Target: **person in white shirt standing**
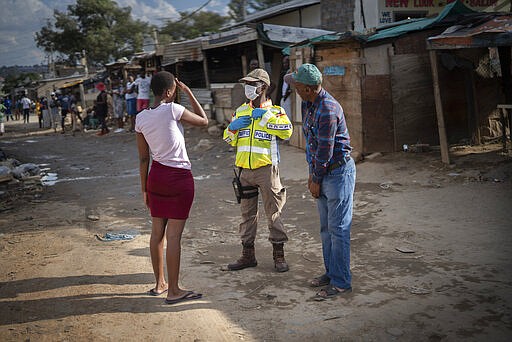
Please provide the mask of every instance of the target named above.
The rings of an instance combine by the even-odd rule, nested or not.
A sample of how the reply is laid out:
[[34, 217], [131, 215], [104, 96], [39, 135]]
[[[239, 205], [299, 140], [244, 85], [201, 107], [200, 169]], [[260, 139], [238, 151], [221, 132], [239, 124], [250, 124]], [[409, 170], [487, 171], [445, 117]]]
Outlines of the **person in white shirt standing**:
[[137, 111], [138, 113], [145, 109], [149, 107], [150, 95], [150, 91], [151, 77], [146, 77], [146, 71], [144, 68], [142, 71], [141, 77], [136, 80], [135, 82], [137, 86], [138, 90], [137, 99]]
[[29, 123], [29, 116], [32, 103], [32, 101], [24, 94], [22, 99], [21, 100], [23, 111], [23, 117], [24, 123]]
[[124, 90], [126, 103], [126, 109], [130, 122], [130, 132], [134, 132], [135, 126], [135, 118], [137, 114], [137, 94], [136, 85], [133, 76], [129, 74], [128, 81]]

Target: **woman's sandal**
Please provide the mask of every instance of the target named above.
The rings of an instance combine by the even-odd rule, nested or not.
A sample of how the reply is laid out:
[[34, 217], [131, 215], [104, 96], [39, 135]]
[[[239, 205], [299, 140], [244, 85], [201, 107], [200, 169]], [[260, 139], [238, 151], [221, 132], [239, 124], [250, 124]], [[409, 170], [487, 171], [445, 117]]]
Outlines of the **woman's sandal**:
[[325, 274], [323, 275], [318, 277], [312, 278], [314, 279], [310, 282], [310, 286], [313, 287], [320, 287], [325, 286], [330, 284], [330, 278], [326, 275]]

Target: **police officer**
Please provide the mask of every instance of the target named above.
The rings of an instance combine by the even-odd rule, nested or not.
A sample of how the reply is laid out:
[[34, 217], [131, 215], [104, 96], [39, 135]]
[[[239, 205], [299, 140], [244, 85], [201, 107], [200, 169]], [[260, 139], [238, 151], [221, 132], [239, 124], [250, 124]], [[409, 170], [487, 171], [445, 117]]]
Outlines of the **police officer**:
[[269, 240], [272, 244], [275, 269], [279, 272], [286, 272], [289, 268], [284, 257], [283, 245], [288, 239], [281, 218], [281, 212], [286, 200], [285, 188], [281, 184], [278, 166], [279, 159], [278, 144], [278, 139], [289, 139], [292, 134], [292, 125], [284, 110], [279, 106], [273, 105], [271, 100], [267, 98], [267, 91], [270, 85], [270, 79], [268, 74], [264, 69], [256, 68], [239, 81], [244, 84], [245, 95], [249, 101], [239, 106], [233, 114], [231, 122], [224, 132], [224, 141], [237, 148], [235, 165], [238, 169], [239, 180], [243, 189], [248, 189], [248, 193], [241, 193], [241, 211], [242, 221], [239, 228], [243, 248], [241, 257], [236, 261], [228, 265], [228, 269], [234, 271], [257, 266], [254, 244], [257, 230], [258, 212], [258, 189], [261, 194], [269, 229]]

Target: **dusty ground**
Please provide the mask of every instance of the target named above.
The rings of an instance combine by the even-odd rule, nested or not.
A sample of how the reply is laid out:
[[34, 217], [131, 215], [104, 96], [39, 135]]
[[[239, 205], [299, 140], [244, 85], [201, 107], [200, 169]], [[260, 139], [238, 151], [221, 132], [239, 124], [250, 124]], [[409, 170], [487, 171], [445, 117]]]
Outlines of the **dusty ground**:
[[[282, 147], [281, 173], [288, 192], [288, 201], [283, 214], [291, 241], [285, 246], [291, 270], [283, 274], [274, 273], [266, 228], [261, 226], [257, 243], [258, 267], [233, 273], [222, 271], [221, 267], [238, 257], [240, 250], [237, 228], [239, 212], [231, 187], [233, 151], [219, 139], [196, 129], [187, 131], [188, 146], [196, 179], [196, 200], [184, 236], [181, 280], [184, 286], [204, 293], [204, 299], [173, 306], [164, 305], [163, 299], [144, 295], [153, 284], [148, 244], [150, 228], [148, 211], [144, 208], [139, 190], [138, 165], [134, 134], [122, 133], [99, 137], [92, 132], [59, 134], [11, 123], [5, 127], [9, 133], [0, 138], [0, 149], [24, 163], [33, 162], [58, 174], [59, 180], [55, 185], [43, 187], [31, 185], [2, 186], [0, 209], [0, 335], [2, 341], [106, 341], [110, 340], [205, 341], [509, 341], [512, 334], [511, 208], [512, 200], [512, 160], [493, 146], [452, 150], [453, 166], [441, 165], [438, 152], [388, 154], [369, 161], [358, 163], [354, 221], [352, 232], [352, 264], [354, 292], [348, 298], [317, 302], [310, 299], [315, 292], [308, 284], [309, 279], [323, 272], [315, 203], [306, 190], [306, 177], [303, 151], [287, 146]], [[131, 241], [103, 242], [94, 237], [107, 232], [129, 232], [139, 234]], [[408, 248], [415, 253], [402, 253], [396, 249]], [[214, 146], [210, 149], [204, 143], [207, 138]], [[92, 214], [100, 218], [96, 221], [88, 219]]]

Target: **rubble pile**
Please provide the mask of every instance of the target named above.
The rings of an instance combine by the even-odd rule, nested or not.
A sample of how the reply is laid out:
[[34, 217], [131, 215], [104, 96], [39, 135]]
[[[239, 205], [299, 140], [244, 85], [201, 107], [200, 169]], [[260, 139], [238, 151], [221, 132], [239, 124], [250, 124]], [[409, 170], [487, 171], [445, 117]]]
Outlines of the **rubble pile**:
[[41, 182], [41, 170], [38, 165], [31, 163], [22, 164], [17, 159], [8, 158], [3, 151], [0, 151], [0, 212], [8, 210], [12, 208], [13, 203], [22, 198], [32, 200], [41, 196], [41, 192], [43, 191], [43, 186]]

